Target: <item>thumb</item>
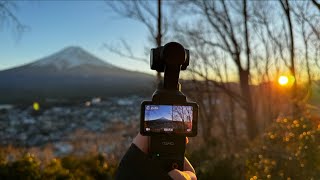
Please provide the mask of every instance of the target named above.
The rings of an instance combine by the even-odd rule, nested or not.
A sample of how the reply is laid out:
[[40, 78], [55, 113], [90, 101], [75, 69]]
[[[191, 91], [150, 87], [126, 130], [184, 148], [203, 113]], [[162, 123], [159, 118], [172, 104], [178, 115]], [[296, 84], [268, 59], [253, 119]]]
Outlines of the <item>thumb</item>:
[[167, 174], [174, 180], [197, 180], [196, 176], [193, 172], [187, 171], [182, 171], [175, 169], [171, 171]]

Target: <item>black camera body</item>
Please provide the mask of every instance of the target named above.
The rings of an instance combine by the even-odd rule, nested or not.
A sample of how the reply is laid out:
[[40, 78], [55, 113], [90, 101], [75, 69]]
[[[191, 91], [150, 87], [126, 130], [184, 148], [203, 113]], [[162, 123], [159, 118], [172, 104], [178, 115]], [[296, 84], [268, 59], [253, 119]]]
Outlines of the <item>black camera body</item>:
[[175, 42], [171, 42], [162, 47], [151, 49], [150, 62], [150, 68], [159, 72], [164, 72], [164, 80], [159, 83], [158, 87], [154, 93], [151, 101], [144, 101], [141, 105], [140, 130], [141, 135], [150, 136], [149, 149], [149, 156], [153, 159], [157, 161], [163, 166], [164, 170], [168, 171], [175, 169], [183, 170], [184, 166], [184, 156], [187, 136], [192, 137], [197, 135], [198, 113], [198, 105], [193, 102], [188, 102], [186, 96], [181, 91], [181, 86], [179, 83], [179, 76], [180, 70], [186, 70], [190, 60], [189, 50], [185, 49], [181, 44]]

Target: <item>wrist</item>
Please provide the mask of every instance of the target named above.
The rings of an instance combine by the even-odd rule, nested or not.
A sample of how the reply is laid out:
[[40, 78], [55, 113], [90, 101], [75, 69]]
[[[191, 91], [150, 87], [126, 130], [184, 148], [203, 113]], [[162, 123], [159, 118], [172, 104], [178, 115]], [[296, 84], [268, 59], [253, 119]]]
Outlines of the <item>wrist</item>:
[[146, 154], [148, 154], [149, 150], [149, 137], [147, 136], [142, 136], [140, 133], [134, 138], [133, 143], [134, 144], [143, 152]]

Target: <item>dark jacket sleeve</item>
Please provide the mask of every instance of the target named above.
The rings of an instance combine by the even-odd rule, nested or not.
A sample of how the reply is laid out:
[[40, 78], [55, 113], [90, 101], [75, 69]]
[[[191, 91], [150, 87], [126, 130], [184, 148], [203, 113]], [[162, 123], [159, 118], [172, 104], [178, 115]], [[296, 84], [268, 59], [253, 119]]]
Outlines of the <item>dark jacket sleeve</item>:
[[172, 180], [170, 176], [169, 177], [168, 172], [166, 172], [161, 168], [160, 163], [155, 160], [151, 159], [134, 144], [131, 144], [130, 148], [128, 150], [122, 159], [117, 170], [116, 175], [116, 180]]

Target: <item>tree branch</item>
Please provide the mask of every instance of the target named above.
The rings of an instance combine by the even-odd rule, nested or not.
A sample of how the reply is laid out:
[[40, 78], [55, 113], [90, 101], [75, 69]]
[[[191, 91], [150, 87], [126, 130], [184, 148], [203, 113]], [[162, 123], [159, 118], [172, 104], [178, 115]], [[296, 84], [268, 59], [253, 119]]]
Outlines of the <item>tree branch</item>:
[[320, 12], [320, 3], [319, 3], [315, 0], [311, 0], [311, 1], [318, 9]]
[[140, 61], [148, 64], [150, 62], [147, 59], [135, 56], [132, 52], [131, 48], [130, 47], [127, 43], [126, 41], [122, 40], [121, 39], [122, 45], [122, 47], [126, 50], [125, 54], [121, 48], [117, 48], [109, 44], [103, 44], [103, 47], [110, 51], [111, 52], [120, 56], [123, 57], [134, 60]]

